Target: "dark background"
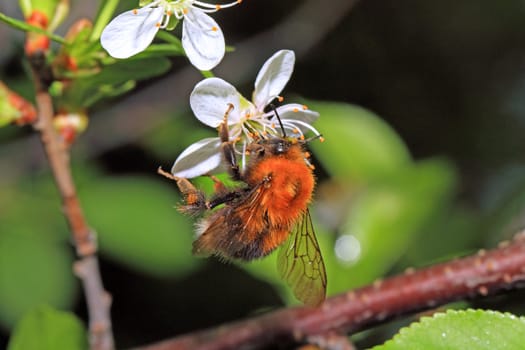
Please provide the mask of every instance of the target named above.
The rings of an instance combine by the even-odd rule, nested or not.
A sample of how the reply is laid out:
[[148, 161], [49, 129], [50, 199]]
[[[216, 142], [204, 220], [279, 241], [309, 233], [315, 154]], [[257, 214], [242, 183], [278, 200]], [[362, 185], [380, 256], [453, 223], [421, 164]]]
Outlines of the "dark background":
[[[507, 221], [498, 226], [498, 232], [521, 227], [524, 150], [523, 135], [525, 128], [525, 2], [514, 0], [417, 1], [361, 0], [354, 5], [347, 0], [317, 1], [279, 1], [245, 0], [241, 5], [213, 15], [223, 30], [228, 44], [236, 47], [236, 51], [228, 55], [215, 73], [236, 85], [245, 96], [250, 96], [253, 80], [262, 62], [279, 48], [296, 50], [297, 60], [294, 75], [286, 89], [289, 95], [296, 94], [308, 99], [344, 102], [359, 105], [377, 114], [399, 134], [416, 161], [438, 156], [448, 159], [458, 172], [453, 201], [484, 219], [501, 208]], [[155, 277], [128, 267], [103, 254], [101, 258], [104, 282], [114, 299], [112, 311], [117, 344], [122, 347], [141, 344], [252, 315], [284, 304], [273, 288], [234, 265], [206, 260], [198, 270], [183, 277]], [[167, 168], [188, 142], [175, 140], [172, 148], [160, 152], [152, 151], [144, 140], [155, 139], [156, 127], [182, 113], [189, 126], [196, 125], [187, 109], [187, 97], [200, 76], [183, 58], [174, 58], [172, 70], [166, 77], [144, 82], [130, 96], [96, 106], [92, 113], [91, 127], [72, 152], [79, 163], [96, 163], [98, 170], [109, 176], [142, 175], [157, 180], [153, 170], [161, 163]], [[45, 163], [37, 141], [28, 128], [18, 129], [12, 127], [0, 130], [0, 181], [6, 186], [19, 182], [21, 174], [30, 178], [46, 172]], [[24, 85], [24, 68], [19, 59], [23, 37], [1, 25], [1, 80], [13, 83], [21, 93], [31, 94], [31, 85]], [[504, 298], [491, 298], [473, 305], [509, 310], [520, 310], [520, 293], [514, 293]], [[481, 229], [479, 237], [465, 245], [464, 250], [482, 247], [496, 239]], [[93, 15], [96, 4], [74, 4], [74, 17]], [[363, 346], [381, 342], [393, 330], [387, 329], [374, 336], [358, 340]], [[85, 318], [83, 297], [78, 293], [73, 309]], [[17, 15], [14, 3], [2, 2], [2, 11]], [[0, 346], [7, 343], [8, 330], [4, 328]], [[320, 169], [318, 176], [323, 180], [330, 175]], [[178, 201], [173, 187], [173, 203]]]

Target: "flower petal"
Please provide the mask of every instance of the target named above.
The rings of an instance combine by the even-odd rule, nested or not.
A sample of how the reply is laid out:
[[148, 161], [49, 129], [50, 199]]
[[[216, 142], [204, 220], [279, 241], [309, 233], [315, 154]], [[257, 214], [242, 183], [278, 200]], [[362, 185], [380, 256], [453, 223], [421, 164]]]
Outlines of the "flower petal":
[[[286, 130], [296, 128], [300, 129], [302, 133], [306, 134], [308, 131], [312, 131], [316, 134], [320, 134], [311, 124], [317, 120], [319, 116], [319, 113], [308, 109], [306, 106], [299, 104], [289, 104], [277, 107], [277, 112]], [[269, 117], [270, 122], [273, 122], [277, 126], [279, 125], [278, 121], [273, 111], [268, 113], [264, 115]]]
[[289, 50], [281, 50], [277, 52], [265, 62], [258, 74], [256, 79], [253, 100], [258, 109], [261, 110], [269, 103], [271, 99], [277, 97], [284, 88], [291, 76], [293, 71], [295, 60], [295, 55], [293, 51]]
[[[280, 106], [276, 108], [279, 115], [281, 119], [294, 120], [299, 120], [310, 125], [314, 123], [320, 116], [318, 112], [313, 111], [309, 109], [304, 105], [293, 103], [292, 104], [288, 104]], [[267, 113], [270, 115], [274, 114], [272, 110], [271, 112]]]
[[190, 96], [190, 105], [196, 117], [203, 123], [212, 127], [218, 127], [223, 120], [225, 112], [227, 111], [229, 103], [233, 104], [234, 108], [230, 113], [228, 117], [228, 125], [239, 123], [240, 117], [240, 95], [232, 85], [221, 79], [213, 77], [205, 79], [198, 83], [195, 87]]
[[222, 160], [220, 150], [221, 140], [217, 137], [212, 138], [205, 138], [191, 145], [183, 151], [175, 161], [171, 171], [174, 176], [185, 178], [193, 178], [207, 174], [221, 167]]
[[154, 8], [144, 8], [125, 12], [116, 17], [106, 26], [101, 35], [101, 44], [113, 58], [127, 58], [145, 50], [150, 45], [159, 29], [158, 25], [161, 21], [164, 13], [164, 7], [158, 7]]
[[188, 58], [193, 65], [200, 70], [209, 70], [215, 67], [222, 59], [225, 52], [225, 43], [223, 34], [217, 23], [209, 16], [199, 9], [190, 8], [186, 14], [183, 22], [182, 39], [182, 45]]

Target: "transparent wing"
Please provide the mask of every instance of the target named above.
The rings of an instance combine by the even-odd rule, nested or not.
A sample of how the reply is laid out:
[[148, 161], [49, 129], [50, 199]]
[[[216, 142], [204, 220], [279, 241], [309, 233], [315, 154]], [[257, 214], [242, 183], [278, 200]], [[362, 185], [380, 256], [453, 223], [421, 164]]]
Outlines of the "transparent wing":
[[316, 239], [310, 214], [307, 209], [299, 223], [297, 223], [286, 242], [281, 246], [278, 257], [278, 270], [281, 276], [288, 284], [292, 289], [295, 296], [305, 304], [309, 306], [318, 306], [325, 298], [327, 281], [326, 272], [319, 245]]

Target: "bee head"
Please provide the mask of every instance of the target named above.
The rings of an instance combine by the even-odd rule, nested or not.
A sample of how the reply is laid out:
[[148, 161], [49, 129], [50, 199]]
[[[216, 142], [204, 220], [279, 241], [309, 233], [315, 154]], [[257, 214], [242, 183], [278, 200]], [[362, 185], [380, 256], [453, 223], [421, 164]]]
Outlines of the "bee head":
[[268, 144], [270, 147], [271, 152], [276, 155], [282, 154], [287, 152], [291, 145], [291, 142], [284, 138], [273, 138], [268, 141]]

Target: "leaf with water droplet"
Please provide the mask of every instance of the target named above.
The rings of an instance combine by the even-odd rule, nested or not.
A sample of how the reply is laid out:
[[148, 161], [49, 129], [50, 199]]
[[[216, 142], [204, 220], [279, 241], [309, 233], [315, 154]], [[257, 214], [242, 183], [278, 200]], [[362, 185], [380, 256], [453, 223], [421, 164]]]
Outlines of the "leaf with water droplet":
[[418, 322], [414, 323], [408, 327], [401, 329], [399, 333], [383, 345], [374, 347], [373, 350], [398, 350], [423, 349], [430, 350], [443, 349], [452, 350], [473, 349], [480, 350], [484, 349], [491, 350], [514, 350], [522, 349], [525, 342], [525, 318], [516, 316], [509, 313], [502, 313], [493, 311], [475, 310], [470, 309], [460, 311], [450, 310], [445, 313], [437, 313], [430, 317], [424, 317]]

